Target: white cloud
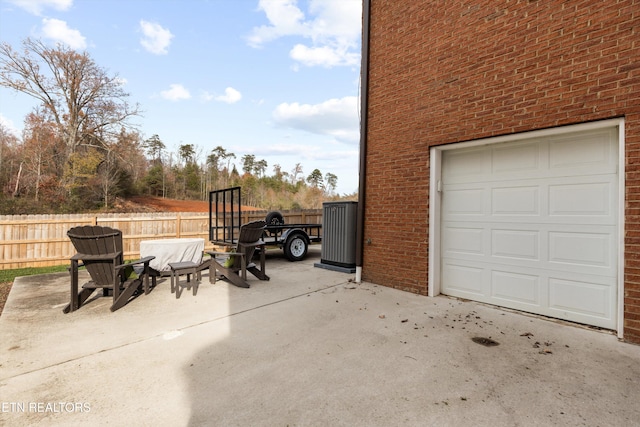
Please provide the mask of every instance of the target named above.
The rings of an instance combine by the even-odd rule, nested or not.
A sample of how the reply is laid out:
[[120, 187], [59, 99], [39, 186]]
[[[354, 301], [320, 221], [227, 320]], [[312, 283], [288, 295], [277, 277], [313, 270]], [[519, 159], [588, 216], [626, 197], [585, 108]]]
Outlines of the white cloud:
[[347, 52], [344, 48], [340, 49], [329, 46], [315, 47], [309, 47], [298, 43], [290, 52], [290, 57], [306, 66], [322, 66], [328, 68], [335, 66], [350, 65], [358, 65], [360, 60], [359, 54]]
[[312, 19], [306, 19], [304, 14], [298, 6], [297, 0], [260, 0], [258, 8], [266, 14], [269, 24], [254, 28], [248, 39], [249, 46], [258, 47], [278, 38], [288, 36], [296, 36], [310, 39], [310, 45], [297, 44], [290, 52], [291, 58], [307, 66], [321, 66], [328, 67], [350, 65], [356, 65], [359, 61], [359, 43], [361, 32], [362, 8], [362, 2], [354, 0], [309, 0], [309, 15], [313, 15]]
[[297, 144], [291, 144], [277, 143], [275, 144], [270, 144], [267, 146], [257, 147], [253, 152], [257, 155], [284, 156], [290, 156], [309, 159], [314, 159], [320, 156], [320, 154], [323, 150], [319, 147], [311, 145]]
[[9, 0], [9, 2], [25, 10], [30, 13], [38, 16], [42, 14], [43, 10], [47, 8], [51, 8], [60, 11], [65, 11], [69, 9], [73, 4], [73, 0]]
[[55, 41], [57, 43], [62, 43], [69, 46], [71, 48], [81, 50], [86, 48], [87, 46], [85, 37], [76, 29], [69, 28], [66, 22], [61, 20], [45, 18], [42, 20], [43, 26], [42, 31], [45, 38]]
[[310, 0], [309, 12], [317, 17], [311, 23], [313, 37], [315, 41], [329, 41], [337, 45], [355, 47], [361, 36], [362, 12], [362, 2], [355, 0], [344, 0], [340, 1], [330, 0]]
[[7, 118], [3, 115], [0, 112], [0, 124], [4, 129], [8, 131], [15, 136], [19, 138], [20, 136], [21, 131], [14, 125], [13, 121]]
[[214, 100], [224, 102], [231, 104], [238, 102], [242, 99], [242, 94], [235, 89], [231, 87], [226, 87], [224, 95], [218, 95], [207, 92], [209, 91], [204, 91], [201, 95], [202, 100], [209, 101]]
[[176, 101], [180, 100], [189, 99], [191, 98], [191, 94], [183, 85], [179, 84], [171, 84], [169, 89], [161, 92], [162, 98], [172, 101]]
[[164, 28], [159, 24], [141, 20], [140, 23], [140, 28], [143, 34], [143, 38], [141, 38], [140, 43], [145, 49], [151, 53], [159, 55], [168, 53], [168, 48], [174, 35], [169, 30]]
[[303, 23], [304, 15], [301, 10], [297, 7], [297, 0], [259, 0], [258, 9], [264, 12], [271, 25], [253, 28], [253, 34], [248, 37], [249, 46], [258, 47], [268, 42], [283, 36], [303, 34], [308, 31]]
[[231, 87], [227, 87], [225, 90], [225, 94], [215, 97], [215, 100], [228, 103], [228, 104], [232, 104], [237, 102], [241, 100], [242, 96], [240, 92]]
[[358, 102], [356, 97], [346, 97], [339, 99], [331, 99], [319, 104], [283, 103], [277, 106], [273, 113], [273, 118], [278, 125], [285, 127], [302, 130], [316, 134], [333, 136], [338, 141], [349, 143], [357, 143], [359, 139]]
[[358, 150], [345, 150], [341, 151], [333, 149], [327, 151], [326, 146], [322, 146], [305, 144], [291, 144], [278, 143], [265, 146], [257, 147], [251, 153], [262, 156], [295, 157], [300, 159], [319, 160], [342, 160], [346, 157], [350, 157], [358, 154]]

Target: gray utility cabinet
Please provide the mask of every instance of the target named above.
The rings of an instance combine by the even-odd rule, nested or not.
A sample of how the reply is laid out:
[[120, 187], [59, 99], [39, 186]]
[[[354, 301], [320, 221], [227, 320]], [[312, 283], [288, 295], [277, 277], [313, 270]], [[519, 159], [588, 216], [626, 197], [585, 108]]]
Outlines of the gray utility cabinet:
[[357, 211], [357, 202], [327, 202], [323, 203], [323, 216], [322, 223], [323, 233], [321, 253], [321, 263], [331, 265], [348, 268], [355, 268], [356, 258], [356, 233]]

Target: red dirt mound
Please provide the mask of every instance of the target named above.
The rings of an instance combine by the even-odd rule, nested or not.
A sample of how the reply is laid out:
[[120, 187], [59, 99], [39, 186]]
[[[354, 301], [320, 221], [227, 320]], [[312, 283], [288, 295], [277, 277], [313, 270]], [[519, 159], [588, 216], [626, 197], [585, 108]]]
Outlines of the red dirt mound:
[[205, 201], [183, 200], [166, 199], [158, 197], [144, 196], [137, 196], [129, 199], [133, 203], [151, 208], [155, 211], [160, 212], [209, 212], [209, 203]]
[[[209, 201], [182, 200], [168, 199], [159, 197], [145, 196], [136, 196], [129, 199], [128, 201], [145, 208], [146, 211], [167, 212], [209, 212]], [[247, 206], [242, 206], [242, 211], [250, 211], [261, 210], [256, 208]]]

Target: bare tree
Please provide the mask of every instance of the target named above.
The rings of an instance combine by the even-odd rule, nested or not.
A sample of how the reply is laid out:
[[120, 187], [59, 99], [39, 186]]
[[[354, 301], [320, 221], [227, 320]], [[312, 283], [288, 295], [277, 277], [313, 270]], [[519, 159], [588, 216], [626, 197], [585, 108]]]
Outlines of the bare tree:
[[0, 122], [0, 195], [9, 188], [9, 184], [13, 178], [13, 166], [18, 160], [19, 155], [18, 154], [18, 138], [6, 127]]
[[[231, 173], [231, 159], [235, 159], [236, 155], [232, 152], [228, 152], [220, 146], [213, 150], [219, 155], [219, 156], [222, 161], [226, 160], [226, 166], [220, 171], [224, 172], [223, 177], [222, 183], [219, 183], [220, 188], [228, 186], [229, 181], [229, 177]], [[221, 166], [222, 169], [222, 163]]]
[[19, 166], [19, 169], [17, 175], [15, 186], [13, 193], [12, 192], [13, 197], [17, 197], [19, 193], [20, 187], [20, 181], [22, 173], [23, 167], [24, 162], [21, 162]]
[[299, 163], [297, 163], [294, 168], [291, 172], [290, 176], [291, 178], [291, 182], [294, 186], [298, 181], [298, 175], [301, 175], [303, 172], [302, 165]]
[[71, 156], [78, 146], [84, 143], [89, 144], [96, 141], [91, 135], [116, 134], [131, 116], [139, 114], [138, 106], [132, 107], [124, 100], [128, 95], [123, 89], [123, 80], [116, 75], [110, 77], [104, 69], [100, 68], [86, 52], [79, 53], [63, 45], [52, 48], [46, 46], [40, 41], [27, 38], [23, 43], [24, 52], [15, 51], [8, 43], [0, 43], [0, 85], [24, 93], [40, 101], [46, 110], [52, 117], [66, 143], [67, 157]]
[[37, 111], [28, 115], [25, 121], [25, 128], [23, 132], [23, 157], [30, 175], [27, 180], [29, 181], [29, 185], [33, 187], [34, 200], [38, 201], [40, 197], [40, 187], [44, 177], [49, 176], [58, 178], [55, 173], [56, 169], [56, 161], [55, 157], [56, 145], [55, 131], [53, 124], [47, 122], [45, 117]]
[[325, 176], [325, 190], [329, 195], [333, 195], [333, 193], [335, 190], [337, 186], [337, 182], [338, 178], [335, 174], [331, 173], [327, 173]]

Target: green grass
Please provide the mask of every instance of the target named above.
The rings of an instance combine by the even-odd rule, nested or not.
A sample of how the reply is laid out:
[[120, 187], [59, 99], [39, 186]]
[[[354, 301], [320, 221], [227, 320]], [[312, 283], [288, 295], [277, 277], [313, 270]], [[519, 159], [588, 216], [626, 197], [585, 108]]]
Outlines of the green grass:
[[59, 266], [55, 266], [32, 268], [24, 268], [5, 270], [0, 270], [0, 283], [9, 282], [14, 282], [15, 277], [26, 276], [59, 272], [67, 271], [67, 265], [61, 265]]
[[[63, 272], [68, 271], [68, 265], [67, 264], [63, 265], [31, 268], [24, 268], [5, 270], [0, 270], [0, 283], [13, 282], [16, 277], [27, 276], [51, 273]], [[81, 266], [80, 269], [85, 268]], [[125, 261], [126, 263], [130, 261]]]

